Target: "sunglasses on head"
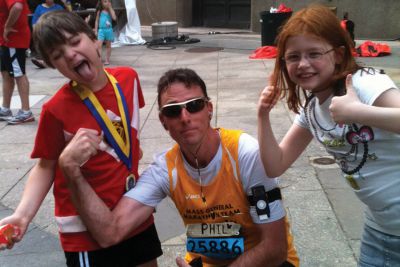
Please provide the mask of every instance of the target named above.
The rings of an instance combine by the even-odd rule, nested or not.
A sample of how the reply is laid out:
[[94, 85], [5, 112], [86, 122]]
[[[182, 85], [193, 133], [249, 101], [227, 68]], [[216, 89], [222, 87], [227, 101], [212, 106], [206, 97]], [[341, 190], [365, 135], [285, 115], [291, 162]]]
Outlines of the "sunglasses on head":
[[179, 117], [183, 108], [184, 108], [190, 113], [196, 113], [204, 109], [206, 103], [208, 102], [208, 98], [206, 97], [199, 97], [197, 98], [191, 99], [183, 102], [167, 104], [162, 107], [161, 106], [160, 113], [163, 115], [170, 118], [174, 118]]

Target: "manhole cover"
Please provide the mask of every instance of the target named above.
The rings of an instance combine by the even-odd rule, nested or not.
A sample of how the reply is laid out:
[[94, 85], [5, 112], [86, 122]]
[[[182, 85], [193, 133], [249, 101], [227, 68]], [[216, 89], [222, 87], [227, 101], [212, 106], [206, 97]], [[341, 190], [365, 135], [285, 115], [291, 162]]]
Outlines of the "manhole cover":
[[321, 157], [319, 158], [313, 159], [313, 163], [321, 165], [327, 165], [334, 164], [335, 162], [335, 160], [331, 158], [325, 157]]
[[186, 49], [185, 52], [194, 53], [206, 53], [220, 51], [224, 49], [221, 47], [194, 47], [192, 48]]

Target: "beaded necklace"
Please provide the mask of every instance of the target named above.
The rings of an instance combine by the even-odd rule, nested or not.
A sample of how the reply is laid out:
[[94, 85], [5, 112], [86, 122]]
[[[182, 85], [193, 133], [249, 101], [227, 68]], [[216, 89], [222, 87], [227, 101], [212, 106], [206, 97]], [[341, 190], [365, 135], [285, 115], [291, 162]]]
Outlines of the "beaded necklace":
[[[363, 126], [359, 129], [356, 124], [347, 125], [343, 125], [343, 130], [340, 139], [335, 139], [334, 135], [329, 133], [337, 128], [338, 124], [336, 123], [331, 127], [323, 127], [317, 119], [315, 111], [315, 99], [312, 99], [309, 103], [309, 105], [304, 108], [304, 111], [307, 123], [318, 141], [320, 143], [329, 151], [327, 147], [337, 147], [345, 145], [345, 137], [351, 146], [350, 150], [343, 154], [340, 154], [331, 152], [338, 162], [342, 172], [348, 175], [351, 175], [359, 172], [364, 165], [368, 157], [368, 142], [373, 139], [373, 133], [371, 128], [367, 126]], [[363, 144], [364, 151], [360, 162], [354, 169], [350, 170], [348, 168], [347, 162], [353, 161], [357, 161], [358, 147], [359, 142]], [[329, 136], [332, 140], [322, 139], [325, 135]], [[347, 159], [352, 153], [354, 156], [353, 160]], [[364, 135], [361, 131], [368, 133]], [[320, 137], [319, 132], [323, 132]], [[347, 134], [346, 132], [346, 128], [348, 128]]]

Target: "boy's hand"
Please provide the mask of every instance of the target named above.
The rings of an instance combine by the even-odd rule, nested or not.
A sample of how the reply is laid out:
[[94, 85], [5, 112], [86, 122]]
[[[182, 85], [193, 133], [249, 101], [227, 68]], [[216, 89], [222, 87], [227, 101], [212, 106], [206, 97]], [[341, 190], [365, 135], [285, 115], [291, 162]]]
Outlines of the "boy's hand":
[[346, 123], [350, 123], [354, 122], [353, 115], [357, 114], [357, 111], [360, 104], [362, 104], [353, 86], [352, 80], [352, 76], [350, 73], [346, 78], [346, 94], [342, 96], [333, 97], [331, 103], [329, 107], [331, 118], [337, 123], [341, 124]]
[[86, 163], [90, 158], [96, 155], [99, 149], [100, 144], [103, 138], [103, 136], [99, 134], [97, 130], [80, 128], [72, 139], [69, 143], [64, 149], [60, 156], [59, 161], [60, 168], [64, 170], [69, 170], [70, 177], [74, 177], [73, 176], [74, 171], [79, 171], [80, 167]]
[[16, 243], [20, 241], [23, 237], [26, 231], [28, 224], [27, 222], [24, 222], [23, 218], [18, 217], [18, 216], [14, 214], [12, 215], [7, 217], [1, 220], [0, 221], [0, 251], [6, 249], [11, 249], [14, 245]]
[[272, 109], [279, 99], [279, 94], [274, 86], [272, 86], [272, 73], [269, 77], [268, 81], [268, 85], [264, 88], [260, 95], [260, 97], [258, 103], [258, 116], [261, 117], [261, 116], [268, 115], [269, 113]]

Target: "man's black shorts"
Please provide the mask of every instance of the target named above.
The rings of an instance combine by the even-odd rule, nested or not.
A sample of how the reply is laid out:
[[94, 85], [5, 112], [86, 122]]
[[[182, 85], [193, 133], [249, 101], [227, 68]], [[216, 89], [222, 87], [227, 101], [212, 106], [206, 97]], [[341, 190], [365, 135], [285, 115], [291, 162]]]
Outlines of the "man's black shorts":
[[2, 72], [4, 71], [8, 72], [11, 77], [20, 77], [24, 75], [25, 75], [26, 53], [26, 49], [24, 48], [11, 48], [3, 46], [1, 46], [0, 59], [1, 64], [0, 68]]
[[142, 264], [157, 258], [162, 255], [161, 244], [156, 231], [154, 224], [153, 224], [144, 231], [139, 234], [116, 245], [107, 248], [94, 251], [82, 252], [65, 252], [66, 262], [68, 267], [131, 267]]

